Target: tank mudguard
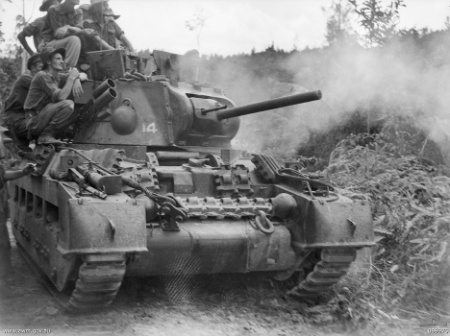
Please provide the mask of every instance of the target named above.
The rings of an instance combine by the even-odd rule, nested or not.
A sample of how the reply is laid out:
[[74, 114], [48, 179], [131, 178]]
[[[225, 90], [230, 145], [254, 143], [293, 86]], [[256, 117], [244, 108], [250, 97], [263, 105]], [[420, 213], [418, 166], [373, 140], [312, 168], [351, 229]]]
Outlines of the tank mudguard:
[[144, 203], [121, 195], [108, 197], [108, 202], [96, 199], [88, 198], [68, 199], [68, 208], [69, 224], [67, 227], [68, 232], [66, 234], [67, 239], [66, 244], [57, 246], [62, 255], [79, 254], [93, 254], [130, 253], [143, 252], [147, 251], [145, 213]]
[[354, 200], [338, 195], [334, 195], [327, 197], [310, 197], [309, 195], [301, 193], [292, 193], [291, 189], [280, 187], [280, 192], [288, 192], [295, 198], [300, 210], [292, 225], [293, 245], [302, 248], [346, 247], [368, 247], [374, 245], [373, 223], [371, 214], [370, 203], [364, 200]]

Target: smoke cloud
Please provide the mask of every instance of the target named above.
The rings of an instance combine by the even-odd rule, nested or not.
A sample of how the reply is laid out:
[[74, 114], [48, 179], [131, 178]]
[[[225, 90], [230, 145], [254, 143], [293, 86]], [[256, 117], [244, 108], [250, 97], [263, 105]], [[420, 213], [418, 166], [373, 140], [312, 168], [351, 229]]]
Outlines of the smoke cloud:
[[205, 62], [206, 66], [203, 72], [203, 80], [223, 89], [238, 106], [305, 91], [319, 89], [324, 93], [322, 101], [241, 117], [241, 128], [233, 142], [235, 146], [258, 152], [262, 151], [287, 157], [295, 154], [295, 150], [302, 142], [307, 140], [311, 131], [326, 131], [356, 111], [366, 112], [372, 120], [386, 116], [405, 115], [413, 116], [417, 126], [426, 132], [431, 140], [443, 145], [450, 139], [450, 60], [447, 55], [450, 44], [450, 38], [448, 32], [434, 32], [421, 36], [412, 34], [399, 38], [382, 47], [366, 49], [356, 45], [337, 45], [321, 48], [288, 53], [270, 50], [250, 56], [246, 55], [228, 57], [217, 62], [213, 57]]

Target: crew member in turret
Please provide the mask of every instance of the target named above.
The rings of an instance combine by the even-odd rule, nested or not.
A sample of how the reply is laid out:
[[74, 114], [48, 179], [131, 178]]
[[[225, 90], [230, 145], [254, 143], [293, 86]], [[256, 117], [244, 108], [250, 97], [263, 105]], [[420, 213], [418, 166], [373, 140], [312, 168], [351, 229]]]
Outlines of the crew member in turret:
[[[57, 49], [51, 48], [47, 48], [42, 51], [43, 70], [37, 73], [32, 81], [29, 93], [25, 102], [25, 111], [27, 115], [27, 129], [30, 137], [38, 137], [38, 143], [61, 143], [55, 137], [64, 132], [71, 123], [71, 117], [74, 111], [74, 102], [68, 98], [72, 93], [75, 98], [79, 97], [84, 93], [80, 81], [86, 79], [85, 73], [80, 74], [76, 68], [71, 68], [65, 76], [60, 74], [64, 67], [64, 60], [66, 52], [64, 48]], [[64, 82], [64, 85], [59, 85]]]
[[23, 152], [31, 151], [27, 135], [27, 131], [24, 107], [24, 103], [27, 97], [33, 76], [37, 73], [42, 70], [43, 64], [40, 54], [34, 54], [28, 59], [27, 66], [28, 71], [22, 74], [13, 85], [12, 91], [5, 102], [5, 108], [1, 117], [3, 122], [9, 129], [9, 133], [15, 142], [18, 149]]
[[134, 52], [134, 49], [131, 43], [126, 36], [124, 32], [115, 21], [119, 16], [114, 14], [108, 3], [109, 0], [91, 0], [91, 5], [89, 9], [90, 19], [84, 20], [83, 27], [85, 28], [94, 30], [100, 37], [104, 43], [100, 46], [90, 46], [90, 49], [99, 50], [99, 47], [106, 50], [119, 49], [119, 40], [129, 51]]
[[[22, 31], [18, 34], [18, 38], [21, 44], [28, 53], [29, 55], [33, 55], [35, 53], [30, 47], [26, 39], [28, 37], [33, 37], [34, 46], [39, 53], [42, 49], [42, 32], [44, 28], [47, 19], [47, 15], [38, 18], [32, 22], [26, 25]], [[43, 0], [42, 4], [39, 9], [39, 10], [43, 12], [47, 12], [50, 7], [54, 6], [59, 4], [62, 0]]]

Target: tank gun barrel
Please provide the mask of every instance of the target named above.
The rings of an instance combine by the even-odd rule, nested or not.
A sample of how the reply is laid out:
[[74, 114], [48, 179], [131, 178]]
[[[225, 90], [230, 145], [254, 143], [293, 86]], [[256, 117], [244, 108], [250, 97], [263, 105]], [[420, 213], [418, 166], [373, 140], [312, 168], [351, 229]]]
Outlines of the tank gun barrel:
[[260, 112], [288, 106], [294, 105], [320, 100], [322, 96], [321, 90], [311, 91], [292, 95], [275, 99], [247, 105], [230, 109], [223, 111], [217, 112], [216, 116], [218, 120], [222, 120]]

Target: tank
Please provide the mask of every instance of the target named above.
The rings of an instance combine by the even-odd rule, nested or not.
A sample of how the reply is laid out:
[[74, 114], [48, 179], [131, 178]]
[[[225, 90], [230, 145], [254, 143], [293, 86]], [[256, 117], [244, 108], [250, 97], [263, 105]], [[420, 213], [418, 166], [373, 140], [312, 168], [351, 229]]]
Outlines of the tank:
[[85, 68], [91, 80], [83, 83], [84, 95], [76, 101], [76, 111], [73, 127], [67, 130], [68, 144], [56, 146], [37, 144], [32, 152], [37, 170], [31, 175], [12, 182], [11, 218], [14, 238], [51, 281], [59, 291], [72, 290], [67, 306], [73, 310], [101, 309], [112, 304], [125, 276], [168, 276], [194, 274], [267, 272], [277, 280], [286, 280], [295, 275], [299, 280], [289, 293], [302, 297], [315, 296], [330, 288], [345, 276], [359, 249], [375, 245], [370, 207], [368, 201], [349, 199], [339, 194], [332, 185], [277, 162], [273, 157], [233, 149], [230, 142], [239, 130], [239, 118], [252, 113], [270, 113], [271, 109], [320, 100], [321, 91], [313, 91], [238, 107], [219, 89], [200, 85], [186, 80], [192, 72], [183, 56], [155, 50], [151, 59], [140, 58], [119, 50], [88, 53]]

